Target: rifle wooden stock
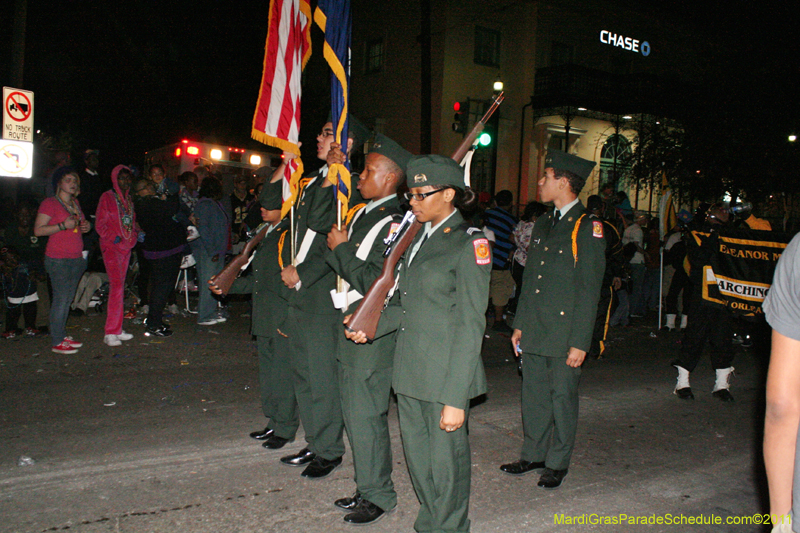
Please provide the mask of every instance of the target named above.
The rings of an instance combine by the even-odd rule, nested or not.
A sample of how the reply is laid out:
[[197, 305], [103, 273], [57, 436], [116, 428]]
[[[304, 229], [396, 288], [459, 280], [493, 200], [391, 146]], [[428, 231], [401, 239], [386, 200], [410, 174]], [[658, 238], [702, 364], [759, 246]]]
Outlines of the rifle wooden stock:
[[[354, 332], [360, 331], [366, 334], [367, 340], [371, 343], [374, 339], [380, 317], [386, 303], [387, 296], [395, 282], [394, 274], [396, 265], [407, 249], [422, 226], [416, 219], [392, 246], [391, 252], [385, 259], [380, 276], [374, 281], [356, 309], [345, 328]], [[453, 154], [451, 158], [460, 163], [470, 149], [492, 115], [505, 97], [502, 91], [494, 100], [492, 104], [481, 119], [466, 137]]]
[[251, 255], [268, 231], [270, 224], [264, 223], [258, 230], [255, 236], [248, 241], [240, 254], [233, 258], [227, 266], [218, 274], [212, 277], [207, 283], [211, 286], [215, 286], [221, 290], [221, 295], [224, 296], [228, 293], [236, 278], [240, 275], [242, 267], [247, 264]]
[[386, 303], [386, 299], [389, 292], [395, 284], [394, 270], [400, 259], [422, 226], [422, 224], [415, 220], [394, 245], [385, 260], [380, 275], [372, 284], [356, 310], [351, 316], [346, 328], [355, 332], [361, 331], [365, 333], [369, 343], [374, 340], [379, 320]]
[[504, 99], [504, 94], [502, 91], [493, 101], [491, 105], [482, 118], [475, 125], [469, 134], [464, 139], [456, 150], [452, 155], [451, 158], [460, 163], [469, 151], [484, 128], [491, 116]]
[[[394, 244], [391, 251], [384, 261], [380, 276], [372, 284], [356, 310], [352, 315], [345, 328], [351, 331], [360, 331], [367, 335], [367, 342], [372, 342], [375, 338], [375, 333], [378, 329], [378, 323], [386, 303], [386, 298], [394, 284], [394, 272], [398, 262], [410, 245], [423, 225], [415, 220]], [[459, 163], [470, 150], [486, 124], [499, 105], [503, 102], [503, 93], [501, 92], [480, 120], [462, 142], [451, 157]]]

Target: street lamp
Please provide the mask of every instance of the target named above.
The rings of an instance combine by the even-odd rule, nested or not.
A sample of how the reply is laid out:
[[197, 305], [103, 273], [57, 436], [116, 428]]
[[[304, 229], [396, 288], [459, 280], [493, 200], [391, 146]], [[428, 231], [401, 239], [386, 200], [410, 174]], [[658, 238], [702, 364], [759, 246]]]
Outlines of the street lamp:
[[499, 74], [497, 78], [494, 82], [493, 85], [493, 90], [495, 93], [499, 93], [503, 91], [504, 87], [504, 85], [500, 78]]
[[793, 134], [792, 134], [788, 136], [788, 141], [790, 142], [794, 142], [797, 140], [797, 136]]

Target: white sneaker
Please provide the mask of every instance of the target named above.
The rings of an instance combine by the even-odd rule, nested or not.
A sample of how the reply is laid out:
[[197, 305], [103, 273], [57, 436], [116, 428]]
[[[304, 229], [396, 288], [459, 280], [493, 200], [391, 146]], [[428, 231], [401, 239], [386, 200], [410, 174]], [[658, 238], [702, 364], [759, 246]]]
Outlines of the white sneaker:
[[120, 334], [116, 335], [117, 338], [121, 341], [128, 341], [134, 338], [133, 334], [128, 333], [123, 330]]
[[105, 335], [104, 339], [104, 343], [108, 345], [109, 346], [120, 346], [122, 343], [118, 336], [116, 335]]
[[217, 318], [214, 318], [200, 322], [198, 322], [198, 325], [205, 326], [209, 326], [224, 322], [224, 319]]

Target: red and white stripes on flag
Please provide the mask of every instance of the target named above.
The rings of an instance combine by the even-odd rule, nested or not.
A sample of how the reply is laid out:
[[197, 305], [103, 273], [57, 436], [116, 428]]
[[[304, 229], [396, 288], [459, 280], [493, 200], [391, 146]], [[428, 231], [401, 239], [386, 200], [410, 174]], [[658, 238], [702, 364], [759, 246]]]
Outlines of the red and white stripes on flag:
[[299, 138], [301, 110], [301, 78], [302, 72], [311, 54], [310, 28], [311, 10], [309, 0], [271, 0], [269, 10], [269, 22], [265, 50], [264, 65], [258, 100], [253, 120], [251, 135], [256, 140], [295, 155], [287, 164], [284, 176], [283, 215], [290, 209], [297, 192], [297, 185], [303, 172], [303, 165], [300, 159]]

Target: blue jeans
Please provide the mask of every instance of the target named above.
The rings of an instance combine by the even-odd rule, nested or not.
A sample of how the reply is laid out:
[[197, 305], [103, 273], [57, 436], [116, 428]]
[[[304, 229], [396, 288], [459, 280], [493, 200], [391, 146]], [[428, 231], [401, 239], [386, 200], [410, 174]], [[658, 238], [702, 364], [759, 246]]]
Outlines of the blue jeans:
[[220, 272], [225, 266], [223, 253], [219, 255], [219, 259], [215, 262], [210, 259], [212, 259], [200, 246], [193, 250], [196, 261], [196, 266], [198, 274], [198, 283], [199, 300], [197, 318], [198, 323], [210, 320], [217, 317], [217, 301], [214, 295], [210, 290], [207, 283], [209, 279]]
[[51, 258], [46, 256], [44, 260], [45, 268], [50, 278], [53, 292], [50, 309], [49, 322], [52, 346], [60, 345], [66, 336], [66, 324], [71, 303], [75, 295], [78, 284], [87, 266], [87, 262], [84, 258], [66, 259]]
[[630, 296], [630, 315], [645, 316], [647, 309], [645, 305], [644, 284], [644, 280], [646, 272], [646, 266], [643, 264], [631, 264], [631, 276], [632, 288]]

